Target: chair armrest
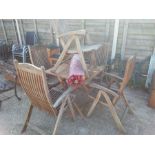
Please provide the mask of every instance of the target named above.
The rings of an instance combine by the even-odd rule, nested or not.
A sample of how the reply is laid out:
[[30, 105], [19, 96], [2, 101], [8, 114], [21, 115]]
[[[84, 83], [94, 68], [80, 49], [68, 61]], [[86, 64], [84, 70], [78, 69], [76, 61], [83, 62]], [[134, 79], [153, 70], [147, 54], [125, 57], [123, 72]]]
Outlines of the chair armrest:
[[101, 86], [95, 83], [92, 83], [88, 85], [93, 88], [94, 88], [105, 91], [105, 92], [114, 96], [114, 97], [118, 97], [119, 95], [113, 91], [103, 86]]
[[105, 75], [109, 76], [118, 80], [123, 81], [123, 78], [114, 74], [105, 72], [104, 75]]
[[64, 92], [56, 101], [53, 106], [54, 108], [58, 107], [66, 96], [70, 94], [73, 90], [73, 89], [74, 88], [70, 87], [65, 91]]

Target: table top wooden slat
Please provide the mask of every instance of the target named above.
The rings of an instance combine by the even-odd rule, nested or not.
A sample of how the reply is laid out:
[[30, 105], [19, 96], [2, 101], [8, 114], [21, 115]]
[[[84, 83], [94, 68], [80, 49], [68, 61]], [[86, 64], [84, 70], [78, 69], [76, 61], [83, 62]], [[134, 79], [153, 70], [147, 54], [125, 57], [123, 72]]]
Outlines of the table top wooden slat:
[[[69, 77], [69, 72], [70, 64], [68, 63], [64, 63], [62, 64], [55, 70], [52, 69], [54, 68], [51, 68], [47, 70], [46, 69], [46, 73], [50, 75], [59, 76], [59, 78], [66, 79]], [[87, 65], [88, 69], [88, 73], [90, 77], [94, 75], [92, 74], [97, 74], [105, 69], [103, 68], [105, 67], [101, 66], [94, 67]]]

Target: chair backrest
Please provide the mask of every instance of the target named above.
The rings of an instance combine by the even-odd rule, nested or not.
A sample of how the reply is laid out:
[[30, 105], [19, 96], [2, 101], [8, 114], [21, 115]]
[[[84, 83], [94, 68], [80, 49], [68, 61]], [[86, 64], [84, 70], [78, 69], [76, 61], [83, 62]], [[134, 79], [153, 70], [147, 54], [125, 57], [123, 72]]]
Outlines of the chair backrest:
[[28, 46], [24, 45], [23, 48], [23, 53], [28, 53], [29, 51]]
[[22, 47], [18, 44], [13, 44], [12, 47], [12, 52], [19, 51], [21, 48]]
[[38, 41], [38, 40], [37, 36], [35, 32], [26, 32], [26, 45], [35, 45]]
[[93, 63], [91, 64], [96, 63], [94, 65], [98, 66], [102, 66], [106, 67], [107, 65], [108, 60], [108, 56], [109, 46], [110, 48], [109, 43], [103, 43], [98, 49], [93, 51], [94, 54], [92, 56], [94, 57], [90, 59], [90, 63]]
[[100, 51], [96, 51], [96, 57], [97, 65], [100, 66], [105, 66], [106, 67], [107, 66], [108, 58], [109, 51], [110, 45], [108, 42], [106, 42], [102, 44], [104, 46], [100, 47], [102, 48], [98, 50]]
[[[74, 44], [75, 42], [75, 49], [73, 49], [74, 53], [76, 50], [76, 54], [77, 52], [80, 56], [80, 60], [83, 68], [87, 76], [89, 76], [88, 73], [87, 66], [86, 66], [84, 58], [83, 53], [81, 50], [81, 46], [79, 36], [83, 36], [81, 37], [85, 36], [86, 30], [79, 30], [75, 31], [71, 31], [60, 35], [58, 37], [60, 40], [60, 42], [63, 48], [63, 50], [53, 69], [55, 69], [56, 70], [61, 63], [64, 63], [62, 62], [68, 60], [69, 57], [70, 60], [70, 55], [68, 56], [69, 52], [67, 55], [67, 51], [68, 53], [71, 46], [73, 42]], [[67, 42], [64, 41], [64, 37], [68, 37], [68, 38]], [[65, 58], [66, 60], [63, 59]]]
[[44, 67], [39, 68], [31, 64], [27, 63], [18, 63], [17, 59], [16, 61], [15, 59], [14, 62], [17, 74], [18, 79], [22, 87], [26, 93], [32, 105], [36, 106], [42, 110], [48, 111], [49, 112], [53, 112], [53, 110], [51, 98], [49, 92], [48, 86], [47, 84], [45, 71]]
[[[68, 41], [71, 37], [75, 36], [78, 36], [80, 42], [81, 37], [83, 40], [86, 34], [86, 30], [84, 29], [80, 30], [79, 30], [67, 32], [60, 35], [58, 37], [60, 44], [62, 47], [63, 49], [66, 41], [67, 43], [67, 39]], [[72, 41], [69, 47], [70, 48], [72, 48], [76, 46], [76, 43]]]
[[127, 61], [124, 75], [123, 80], [120, 87], [119, 92], [120, 93], [122, 93], [124, 89], [128, 83], [132, 76], [133, 71], [135, 66], [136, 58], [135, 56], [130, 56], [132, 57], [129, 57]]
[[52, 66], [51, 65], [48, 60], [47, 47], [45, 46], [40, 45], [37, 45], [33, 46], [28, 46], [29, 50], [30, 58], [32, 64], [38, 67], [44, 66], [46, 68], [44, 69], [48, 69]]

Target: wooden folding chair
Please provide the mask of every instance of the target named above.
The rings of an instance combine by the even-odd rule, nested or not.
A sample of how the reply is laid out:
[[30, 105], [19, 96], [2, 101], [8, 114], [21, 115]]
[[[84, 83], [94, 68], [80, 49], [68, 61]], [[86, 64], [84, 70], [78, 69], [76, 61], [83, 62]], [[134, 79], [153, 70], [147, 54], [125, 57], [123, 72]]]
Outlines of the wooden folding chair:
[[[126, 96], [125, 98], [124, 90], [128, 83], [132, 75], [134, 69], [135, 61], [135, 57], [133, 56], [127, 60], [127, 62], [124, 77], [122, 78], [118, 76], [111, 74], [107, 73], [103, 73], [107, 76], [110, 76], [111, 78], [111, 83], [107, 86], [110, 86], [107, 88], [102, 85], [95, 83], [91, 83], [90, 86], [96, 90], [97, 90], [97, 94], [95, 98], [93, 95], [89, 95], [90, 98], [93, 99], [93, 103], [89, 110], [87, 114], [88, 118], [91, 115], [97, 104], [98, 103], [100, 103], [104, 105], [109, 108], [110, 111], [114, 120], [115, 121], [118, 128], [125, 133], [125, 129], [120, 121], [123, 120], [129, 109], [133, 114], [133, 111], [129, 104], [128, 103]], [[123, 99], [126, 107], [121, 120], [119, 118], [116, 111], [116, 107], [115, 106], [119, 99], [123, 98], [121, 99]], [[111, 88], [111, 86], [115, 81], [119, 81], [118, 89], [115, 89]], [[101, 101], [101, 98], [103, 95], [104, 101]]]
[[107, 69], [108, 65], [108, 56], [110, 45], [108, 42], [105, 42], [105, 43], [93, 45], [90, 45], [88, 46], [90, 50], [88, 51], [90, 52], [84, 52], [84, 56], [86, 60], [87, 64], [88, 64], [92, 67], [91, 68], [99, 67], [103, 67], [104, 71], [104, 72], [101, 72], [100, 76], [95, 76], [97, 77], [93, 78], [94, 83], [96, 81], [102, 81], [103, 79], [101, 77], [104, 73]]
[[[67, 54], [75, 54], [75, 53], [79, 54], [80, 58], [80, 61], [85, 72], [86, 76], [88, 76], [88, 72], [86, 64], [84, 58], [83, 53], [81, 49], [81, 46], [79, 36], [83, 36], [81, 37], [85, 36], [86, 32], [86, 30], [79, 30], [75, 31], [71, 31], [60, 35], [58, 37], [63, 48], [63, 50], [60, 56], [59, 57], [59, 58], [54, 66], [53, 70], [56, 70], [59, 66], [59, 65], [65, 61], [64, 58], [65, 58]], [[72, 50], [68, 48], [72, 47], [71, 46], [74, 41], [75, 43], [75, 49]], [[66, 37], [69, 39], [65, 42], [64, 38]]]
[[[31, 64], [25, 63], [18, 63], [16, 59], [14, 62], [19, 82], [26, 93], [28, 97], [30, 102], [30, 106], [27, 115], [22, 131], [23, 132], [25, 131], [28, 125], [32, 112], [33, 107], [36, 107], [42, 110], [54, 115], [55, 116], [57, 116], [57, 118], [53, 133], [54, 134], [56, 133], [58, 126], [59, 123], [65, 110], [69, 108], [74, 119], [75, 117], [74, 106], [80, 114], [81, 115], [82, 114], [80, 110], [77, 106], [73, 101], [74, 97], [72, 94], [68, 93], [68, 94], [64, 96], [65, 91], [63, 91], [63, 88], [55, 87], [51, 89], [48, 88], [48, 85], [46, 79], [45, 68], [43, 67], [39, 68]], [[54, 104], [57, 99], [59, 99], [60, 103], [56, 105]]]

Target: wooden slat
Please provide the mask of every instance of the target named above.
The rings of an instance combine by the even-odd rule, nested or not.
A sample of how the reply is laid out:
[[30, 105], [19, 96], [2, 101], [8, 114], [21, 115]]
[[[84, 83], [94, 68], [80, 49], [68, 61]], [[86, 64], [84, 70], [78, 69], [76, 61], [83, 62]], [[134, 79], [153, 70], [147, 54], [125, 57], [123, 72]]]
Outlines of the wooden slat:
[[105, 87], [99, 85], [95, 83], [91, 83], [89, 86], [93, 88], [95, 88], [99, 90], [103, 90], [105, 92], [114, 96], [114, 97], [118, 97], [118, 94], [111, 90]]

